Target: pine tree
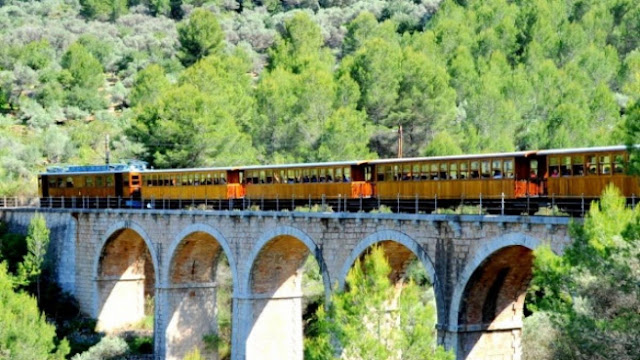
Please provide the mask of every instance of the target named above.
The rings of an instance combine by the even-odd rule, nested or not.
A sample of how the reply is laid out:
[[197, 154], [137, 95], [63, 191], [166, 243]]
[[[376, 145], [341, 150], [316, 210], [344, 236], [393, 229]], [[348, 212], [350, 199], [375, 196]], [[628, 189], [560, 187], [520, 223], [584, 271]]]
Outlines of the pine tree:
[[381, 247], [373, 247], [363, 261], [357, 260], [347, 276], [346, 283], [346, 290], [334, 292], [327, 311], [321, 307], [316, 314], [317, 321], [310, 332], [311, 336], [305, 340], [305, 359], [337, 359], [341, 358], [369, 360], [406, 359], [429, 359], [440, 360], [453, 359], [453, 354], [436, 345], [435, 328], [435, 308], [427, 303], [424, 289], [411, 280], [407, 284], [400, 287], [394, 286], [388, 278], [392, 270]]

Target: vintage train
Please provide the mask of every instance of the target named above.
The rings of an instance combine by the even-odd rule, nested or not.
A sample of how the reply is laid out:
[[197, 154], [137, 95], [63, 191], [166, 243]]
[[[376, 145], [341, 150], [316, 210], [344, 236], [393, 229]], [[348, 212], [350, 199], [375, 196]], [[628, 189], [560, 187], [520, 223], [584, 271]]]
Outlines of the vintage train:
[[487, 154], [314, 163], [158, 170], [148, 169], [142, 164], [58, 167], [38, 175], [40, 194], [43, 203], [48, 198], [108, 198], [132, 199], [137, 201], [184, 200], [189, 201], [243, 199], [305, 199], [313, 200], [333, 198], [392, 200], [402, 198], [436, 198], [441, 200], [506, 198], [511, 200], [527, 198], [597, 198], [606, 185], [612, 183], [628, 198], [640, 192], [638, 178], [627, 173], [629, 154], [625, 146], [598, 147]]

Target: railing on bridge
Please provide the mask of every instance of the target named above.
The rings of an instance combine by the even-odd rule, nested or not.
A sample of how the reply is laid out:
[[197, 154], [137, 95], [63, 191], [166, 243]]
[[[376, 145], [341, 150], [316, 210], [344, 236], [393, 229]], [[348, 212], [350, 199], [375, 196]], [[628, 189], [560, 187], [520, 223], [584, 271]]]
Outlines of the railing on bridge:
[[[290, 197], [271, 199], [245, 197], [240, 199], [174, 199], [103, 197], [47, 197], [43, 198], [5, 197], [0, 198], [0, 208], [20, 208], [24, 207], [39, 208], [86, 209], [148, 209], [171, 210], [233, 210], [313, 212], [361, 212], [435, 214], [479, 214], [561, 216], [583, 216], [589, 209], [593, 198], [579, 197], [531, 197], [516, 199], [507, 198], [503, 195], [490, 197], [481, 196], [473, 199], [439, 199], [435, 194], [432, 198], [399, 196], [394, 199], [382, 199], [373, 197], [353, 199], [346, 194], [335, 197], [324, 196], [320, 199]], [[627, 199], [629, 205], [635, 208], [636, 200], [635, 195]]]

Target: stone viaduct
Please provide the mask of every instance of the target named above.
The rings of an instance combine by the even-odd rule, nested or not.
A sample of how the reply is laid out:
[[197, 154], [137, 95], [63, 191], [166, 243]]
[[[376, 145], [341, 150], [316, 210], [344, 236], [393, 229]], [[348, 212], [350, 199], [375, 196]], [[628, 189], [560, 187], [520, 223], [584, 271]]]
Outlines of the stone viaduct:
[[[179, 359], [193, 348], [202, 346], [202, 334], [216, 333], [216, 271], [222, 254], [226, 257], [232, 277], [232, 360], [303, 359], [301, 266], [309, 255], [317, 259], [327, 297], [336, 285], [340, 287], [353, 263], [375, 243], [383, 246], [396, 275], [411, 261], [416, 258], [423, 264], [433, 284], [436, 301], [438, 341], [456, 352], [458, 359], [519, 359], [524, 298], [531, 275], [532, 249], [547, 243], [558, 253], [569, 242], [567, 218], [503, 216], [343, 213], [319, 213], [231, 211], [87, 210], [41, 209], [52, 231], [51, 255], [56, 278], [62, 288], [75, 296], [84, 312], [98, 319], [99, 328], [109, 331], [140, 320], [144, 315], [144, 294], [155, 294], [154, 343], [156, 359]], [[0, 217], [14, 231], [24, 232], [35, 209], [0, 210]]]

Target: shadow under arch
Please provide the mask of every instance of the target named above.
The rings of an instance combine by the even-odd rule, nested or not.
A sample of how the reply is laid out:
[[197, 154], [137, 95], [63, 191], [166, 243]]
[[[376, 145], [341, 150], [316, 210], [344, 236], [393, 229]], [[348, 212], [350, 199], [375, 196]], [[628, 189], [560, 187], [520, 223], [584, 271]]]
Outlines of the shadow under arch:
[[220, 304], [220, 288], [228, 282], [219, 280], [222, 256], [227, 259], [233, 292], [237, 289], [237, 274], [236, 263], [227, 240], [221, 232], [206, 224], [196, 223], [186, 227], [172, 240], [167, 253], [167, 260], [164, 264], [162, 276], [163, 286], [162, 302], [166, 318], [163, 322], [165, 327], [162, 332], [163, 340], [166, 344], [164, 351], [166, 359], [181, 359], [190, 351], [197, 347], [204, 356], [216, 358], [215, 349], [207, 349], [202, 336], [215, 333], [219, 336], [218, 318], [224, 302]]
[[[96, 247], [93, 262], [94, 295], [93, 315], [98, 321], [98, 328], [109, 331], [138, 321], [144, 317], [144, 301], [145, 293], [153, 291], [155, 294], [155, 286], [149, 283], [150, 279], [147, 279], [147, 274], [153, 271], [153, 284], [158, 284], [159, 276], [157, 255], [153, 243], [144, 228], [135, 222], [129, 221], [120, 221], [111, 225]], [[131, 261], [139, 261], [142, 256], [142, 263], [131, 263]], [[147, 256], [151, 261], [150, 267], [146, 260]], [[120, 250], [117, 245], [123, 246]]]
[[[497, 357], [502, 352], [513, 354], [520, 352], [519, 341], [514, 340], [514, 331], [521, 331], [522, 323], [522, 309], [532, 270], [533, 251], [543, 243], [537, 238], [521, 233], [509, 233], [492, 239], [476, 251], [476, 255], [468, 262], [459, 276], [452, 294], [451, 305], [449, 309], [449, 330], [454, 334], [452, 342], [458, 359], [464, 359], [471, 355], [486, 352], [486, 344]], [[513, 314], [503, 313], [509, 309]], [[505, 341], [500, 338], [504, 334]], [[483, 339], [486, 333], [488, 338]]]
[[425, 268], [432, 283], [435, 296], [438, 322], [443, 321], [439, 319], [445, 319], [444, 306], [443, 288], [437, 276], [433, 262], [424, 249], [413, 238], [402, 232], [395, 230], [381, 230], [369, 235], [359, 242], [355, 248], [351, 252], [345, 263], [343, 265], [339, 275], [339, 288], [344, 289], [346, 278], [348, 273], [358, 258], [362, 256], [370, 247], [376, 244], [388, 241], [397, 243], [402, 245], [415, 255], [416, 257]]
[[278, 226], [263, 233], [253, 247], [246, 263], [241, 284], [241, 303], [243, 316], [247, 318], [241, 325], [244, 343], [235, 358], [258, 359], [301, 359], [303, 355], [303, 334], [302, 305], [304, 300], [302, 290], [302, 268], [308, 257], [312, 255], [319, 267], [325, 295], [328, 296], [330, 282], [321, 250], [309, 235], [299, 229], [288, 226]]

